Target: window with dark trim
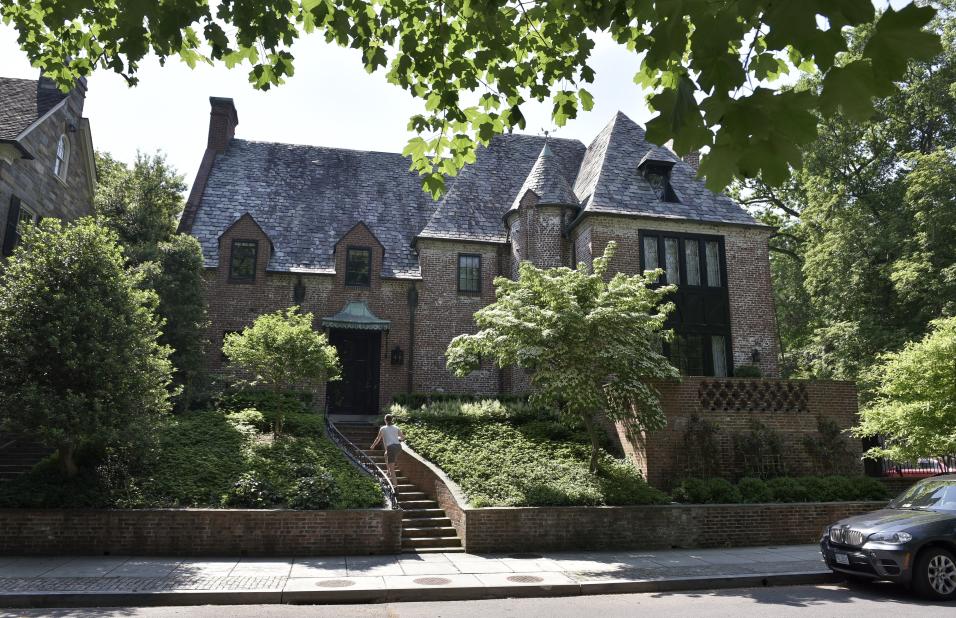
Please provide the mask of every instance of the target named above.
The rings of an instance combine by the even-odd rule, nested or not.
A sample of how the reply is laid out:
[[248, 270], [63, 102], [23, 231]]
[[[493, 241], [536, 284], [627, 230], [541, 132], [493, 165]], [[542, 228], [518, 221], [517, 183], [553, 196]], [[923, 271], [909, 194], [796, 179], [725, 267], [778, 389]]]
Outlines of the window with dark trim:
[[346, 262], [345, 285], [360, 287], [369, 287], [371, 276], [371, 249], [362, 247], [348, 247], [346, 254]]
[[663, 165], [647, 164], [641, 169], [645, 179], [649, 184], [659, 200], [665, 202], [680, 202], [672, 187], [670, 179], [671, 168], [670, 165]]
[[677, 284], [677, 290], [672, 297], [677, 309], [669, 316], [666, 327], [675, 331], [675, 340], [664, 344], [664, 352], [683, 375], [727, 376], [732, 372], [729, 305], [723, 237], [650, 230], [642, 230], [639, 235], [642, 270], [662, 269], [661, 284]]
[[18, 197], [12, 196], [9, 206], [6, 225], [3, 236], [2, 251], [2, 256], [7, 256], [11, 255], [16, 246], [21, 242], [22, 237], [26, 230], [26, 226], [38, 224], [41, 218], [29, 207], [20, 201]]
[[480, 294], [481, 290], [481, 256], [478, 254], [459, 254], [457, 275], [458, 281], [458, 292], [464, 294]]
[[230, 261], [229, 282], [246, 283], [255, 281], [258, 250], [258, 241], [252, 240], [237, 240], [232, 241], [231, 248]]

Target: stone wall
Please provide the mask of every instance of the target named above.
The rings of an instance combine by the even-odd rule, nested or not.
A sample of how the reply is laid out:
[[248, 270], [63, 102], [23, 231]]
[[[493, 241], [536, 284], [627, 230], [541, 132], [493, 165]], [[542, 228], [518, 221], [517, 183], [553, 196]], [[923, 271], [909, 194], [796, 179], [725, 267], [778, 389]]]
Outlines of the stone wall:
[[[823, 473], [803, 446], [804, 439], [818, 436], [817, 420], [820, 415], [847, 429], [857, 423], [857, 388], [850, 382], [686, 377], [679, 383], [657, 384], [667, 423], [665, 429], [642, 435], [623, 423], [616, 424], [616, 434], [625, 453], [641, 470], [652, 485], [667, 488], [693, 468], [695, 454], [685, 448], [685, 432], [693, 415], [718, 424], [718, 467], [708, 476], [740, 477], [744, 472], [740, 455], [734, 451], [733, 434], [748, 432], [752, 421], [758, 421], [776, 432], [783, 439], [782, 464], [790, 475]], [[846, 436], [847, 466], [855, 466], [852, 472], [863, 473], [859, 461], [862, 451], [862, 441]]]
[[[72, 220], [91, 213], [93, 197], [90, 181], [96, 174], [89, 164], [88, 139], [89, 125], [82, 117], [85, 95], [85, 86], [77, 86], [61, 105], [23, 138], [23, 145], [35, 156], [32, 160], [22, 159], [6, 160], [0, 157], [0, 241], [5, 234], [8, 212], [12, 196], [19, 198], [24, 206], [40, 217], [54, 217], [66, 220]], [[69, 146], [69, 156], [66, 178], [60, 179], [53, 172], [58, 140], [63, 134], [67, 135]], [[76, 130], [71, 132], [71, 124]]]
[[55, 555], [256, 556], [357, 555], [398, 553], [401, 545], [401, 511], [381, 509], [325, 511], [188, 509], [178, 510], [68, 510], [0, 509], [0, 555]]
[[611, 271], [635, 274], [641, 271], [639, 234], [640, 230], [656, 230], [720, 236], [724, 238], [731, 327], [731, 342], [734, 366], [752, 364], [752, 355], [755, 350], [759, 353], [759, 364], [763, 377], [779, 377], [777, 328], [771, 284], [768, 240], [771, 228], [743, 226], [708, 224], [677, 220], [672, 221], [632, 217], [617, 217], [594, 215], [582, 220], [573, 231], [578, 259], [601, 256], [607, 244], [612, 240], [617, 242], [617, 251], [611, 265]]

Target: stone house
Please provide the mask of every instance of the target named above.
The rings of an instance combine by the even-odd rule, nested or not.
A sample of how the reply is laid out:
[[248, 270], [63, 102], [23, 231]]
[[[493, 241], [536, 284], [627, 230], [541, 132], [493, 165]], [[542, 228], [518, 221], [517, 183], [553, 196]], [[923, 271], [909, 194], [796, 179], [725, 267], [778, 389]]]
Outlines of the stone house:
[[764, 377], [778, 378], [778, 343], [770, 279], [768, 239], [773, 229], [759, 223], [729, 197], [709, 191], [697, 177], [694, 164], [646, 141], [643, 128], [619, 112], [588, 146], [576, 140], [514, 134], [496, 137], [458, 177], [450, 180], [446, 193], [437, 203], [424, 193], [406, 158], [397, 154], [243, 140], [234, 136], [239, 117], [231, 99], [212, 97], [207, 147], [179, 227], [200, 240], [207, 269], [211, 351], [207, 362], [213, 373], [223, 370], [221, 344], [226, 333], [242, 329], [263, 313], [298, 305], [315, 316], [315, 328], [326, 330], [342, 358], [344, 378], [322, 393], [332, 414], [376, 414], [396, 393], [418, 391], [502, 393], [521, 389], [520, 379], [489, 364], [465, 378], [456, 378], [445, 369], [444, 351], [453, 336], [474, 330], [473, 313], [494, 300], [493, 277], [514, 275], [522, 259], [543, 266], [571, 265], [600, 255], [610, 240], [619, 243], [612, 267], [630, 273], [661, 267], [667, 281], [680, 284], [671, 325], [679, 336], [667, 351], [685, 375], [724, 377], [743, 365], [757, 365]]
[[87, 83], [81, 79], [70, 93], [62, 93], [53, 81], [42, 76], [37, 80], [0, 77], [0, 226], [0, 257], [9, 256], [19, 240], [24, 225], [33, 224], [46, 217], [71, 220], [91, 213], [95, 183], [94, 153], [89, 121], [82, 116]]

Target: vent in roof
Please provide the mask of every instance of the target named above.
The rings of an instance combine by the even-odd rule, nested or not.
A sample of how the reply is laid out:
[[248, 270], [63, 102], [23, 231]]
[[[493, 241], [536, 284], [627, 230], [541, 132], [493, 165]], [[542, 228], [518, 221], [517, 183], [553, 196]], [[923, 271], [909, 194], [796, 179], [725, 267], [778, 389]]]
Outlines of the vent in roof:
[[670, 176], [674, 161], [656, 158], [652, 157], [653, 149], [641, 161], [638, 166], [638, 170], [649, 184], [654, 191], [658, 199], [665, 202], [677, 202], [681, 201], [677, 197], [671, 185]]

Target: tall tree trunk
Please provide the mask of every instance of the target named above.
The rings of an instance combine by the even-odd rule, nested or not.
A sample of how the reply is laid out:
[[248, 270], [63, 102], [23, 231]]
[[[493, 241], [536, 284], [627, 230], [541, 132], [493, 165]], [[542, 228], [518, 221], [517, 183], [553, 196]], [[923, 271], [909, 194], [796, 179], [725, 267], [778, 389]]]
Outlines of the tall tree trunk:
[[58, 448], [58, 455], [61, 468], [66, 477], [71, 478], [75, 477], [78, 472], [78, 468], [74, 460], [75, 447], [72, 445], [60, 445]]
[[589, 465], [589, 472], [593, 475], [597, 473], [597, 467], [600, 444], [596, 432], [591, 414], [587, 412], [582, 412], [581, 415], [591, 442], [591, 453]]

